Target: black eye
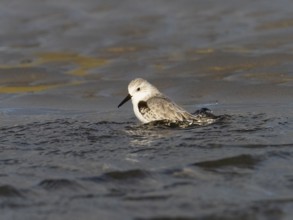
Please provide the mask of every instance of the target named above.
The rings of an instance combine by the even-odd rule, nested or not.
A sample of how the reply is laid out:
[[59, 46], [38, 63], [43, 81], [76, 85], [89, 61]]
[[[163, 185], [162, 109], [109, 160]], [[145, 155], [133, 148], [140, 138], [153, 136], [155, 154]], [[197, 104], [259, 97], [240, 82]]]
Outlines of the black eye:
[[137, 91], [140, 91], [140, 87], [139, 88], [138, 86]]

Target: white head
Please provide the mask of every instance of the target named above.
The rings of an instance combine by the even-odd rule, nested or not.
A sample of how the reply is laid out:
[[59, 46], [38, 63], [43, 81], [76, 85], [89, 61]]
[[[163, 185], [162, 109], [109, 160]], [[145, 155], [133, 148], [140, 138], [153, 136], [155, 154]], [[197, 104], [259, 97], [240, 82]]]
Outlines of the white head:
[[132, 99], [133, 104], [137, 104], [140, 101], [145, 101], [149, 98], [157, 94], [160, 94], [159, 90], [155, 87], [145, 80], [141, 78], [138, 78], [131, 81], [128, 86], [128, 90], [129, 94], [128, 95], [118, 106], [119, 107], [129, 100], [130, 99]]

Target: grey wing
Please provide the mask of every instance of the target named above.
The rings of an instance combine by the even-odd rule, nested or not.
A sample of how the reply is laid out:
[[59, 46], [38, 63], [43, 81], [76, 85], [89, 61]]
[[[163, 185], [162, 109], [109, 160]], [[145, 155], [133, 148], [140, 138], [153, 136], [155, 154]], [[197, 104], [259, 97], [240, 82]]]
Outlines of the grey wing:
[[144, 108], [145, 116], [145, 117], [149, 116], [147, 114], [151, 115], [152, 118], [156, 120], [163, 120], [178, 121], [182, 121], [190, 119], [193, 116], [187, 112], [182, 108], [173, 102], [169, 99], [165, 97], [153, 97], [151, 98], [145, 102], [147, 108]]

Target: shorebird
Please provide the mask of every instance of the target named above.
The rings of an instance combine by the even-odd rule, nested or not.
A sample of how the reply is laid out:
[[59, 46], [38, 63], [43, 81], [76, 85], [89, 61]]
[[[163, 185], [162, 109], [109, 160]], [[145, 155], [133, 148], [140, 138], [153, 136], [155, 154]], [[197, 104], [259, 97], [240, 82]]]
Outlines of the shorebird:
[[128, 90], [129, 94], [125, 98], [118, 106], [118, 108], [131, 99], [133, 105], [133, 109], [136, 116], [142, 123], [147, 123], [155, 121], [163, 121], [163, 120], [175, 123], [185, 122], [189, 124], [194, 124], [203, 125], [212, 123], [216, 120], [216, 116], [209, 113], [209, 117], [204, 117], [204, 114], [198, 114], [194, 115], [188, 112], [174, 102], [162, 93], [154, 86], [147, 81], [141, 78], [138, 78], [131, 81], [128, 86]]

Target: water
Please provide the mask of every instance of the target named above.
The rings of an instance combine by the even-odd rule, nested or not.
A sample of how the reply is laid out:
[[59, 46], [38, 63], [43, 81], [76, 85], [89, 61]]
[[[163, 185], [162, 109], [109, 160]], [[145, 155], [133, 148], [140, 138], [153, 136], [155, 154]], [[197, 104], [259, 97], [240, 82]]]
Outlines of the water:
[[[293, 214], [293, 147], [293, 92], [292, 88], [293, 34], [292, 13], [293, 3], [287, 0], [277, 1], [187, 1], [72, 1], [68, 0], [48, 1], [25, 0], [21, 1], [1, 1], [0, 6], [0, 120], [0, 219], [141, 219], [145, 220], [170, 219], [275, 219], [291, 219]], [[225, 119], [211, 125], [182, 128], [157, 125], [141, 125], [135, 117], [130, 102], [117, 110], [117, 106], [126, 95], [128, 82], [135, 77], [144, 77], [178, 103], [191, 112], [201, 108], [209, 108], [217, 115], [226, 115]]]

